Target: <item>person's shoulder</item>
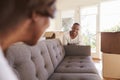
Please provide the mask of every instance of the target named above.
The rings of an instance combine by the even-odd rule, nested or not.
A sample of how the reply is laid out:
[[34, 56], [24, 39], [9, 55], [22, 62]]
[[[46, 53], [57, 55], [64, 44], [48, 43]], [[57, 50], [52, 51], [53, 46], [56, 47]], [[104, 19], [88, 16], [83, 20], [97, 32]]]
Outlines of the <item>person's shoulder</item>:
[[80, 31], [77, 33], [80, 35], [82, 35], [82, 32]]
[[69, 34], [69, 31], [65, 31], [64, 34]]
[[64, 36], [69, 36], [69, 31], [65, 31], [64, 34]]
[[78, 32], [78, 36], [81, 37], [82, 37], [82, 36], [81, 32]]

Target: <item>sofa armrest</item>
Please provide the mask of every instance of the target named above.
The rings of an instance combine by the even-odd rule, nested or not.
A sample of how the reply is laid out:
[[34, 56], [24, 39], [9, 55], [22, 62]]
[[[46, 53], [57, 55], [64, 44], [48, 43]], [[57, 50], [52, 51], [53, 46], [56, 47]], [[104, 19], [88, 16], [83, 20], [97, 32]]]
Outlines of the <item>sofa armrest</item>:
[[90, 56], [91, 54], [91, 50], [90, 46], [82, 45], [64, 45], [65, 52], [66, 56]]

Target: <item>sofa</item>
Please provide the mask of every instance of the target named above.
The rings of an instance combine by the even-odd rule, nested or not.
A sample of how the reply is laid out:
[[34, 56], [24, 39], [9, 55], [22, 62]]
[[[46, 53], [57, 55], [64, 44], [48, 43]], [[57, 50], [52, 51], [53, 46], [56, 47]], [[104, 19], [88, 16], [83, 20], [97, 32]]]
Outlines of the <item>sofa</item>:
[[90, 55], [90, 46], [71, 45], [69, 45], [63, 46], [59, 40], [57, 39], [51, 39], [49, 40], [44, 40], [39, 42], [34, 46], [30, 47], [32, 46], [25, 45], [24, 43], [17, 43], [9, 47], [6, 51], [6, 57], [9, 63], [19, 80], [101, 80], [100, 76], [99, 76], [95, 66]]

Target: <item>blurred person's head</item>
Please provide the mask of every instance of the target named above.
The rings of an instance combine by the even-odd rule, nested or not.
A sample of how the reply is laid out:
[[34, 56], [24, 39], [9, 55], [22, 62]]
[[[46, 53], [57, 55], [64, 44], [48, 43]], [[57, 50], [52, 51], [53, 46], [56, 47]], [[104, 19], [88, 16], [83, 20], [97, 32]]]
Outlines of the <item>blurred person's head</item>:
[[80, 24], [78, 23], [74, 23], [72, 27], [72, 30], [71, 31], [73, 35], [79, 34], [78, 33], [80, 28]]
[[7, 48], [10, 44], [16, 42], [20, 41], [24, 42], [29, 45], [34, 45], [45, 30], [49, 25], [49, 20], [50, 16], [52, 18], [54, 17], [54, 13], [56, 8], [55, 7], [55, 1], [57, 0], [0, 0], [0, 45], [1, 45], [3, 49]]

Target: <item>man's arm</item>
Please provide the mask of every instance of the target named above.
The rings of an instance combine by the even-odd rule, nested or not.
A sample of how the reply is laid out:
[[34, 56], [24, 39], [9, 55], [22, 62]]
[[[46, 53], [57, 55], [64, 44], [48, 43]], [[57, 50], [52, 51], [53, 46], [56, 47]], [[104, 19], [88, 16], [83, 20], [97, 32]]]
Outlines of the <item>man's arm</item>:
[[67, 45], [68, 43], [65, 33], [63, 36], [63, 45]]
[[84, 45], [83, 40], [82, 34], [81, 36], [79, 33], [79, 45]]

